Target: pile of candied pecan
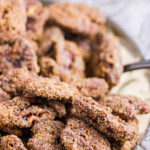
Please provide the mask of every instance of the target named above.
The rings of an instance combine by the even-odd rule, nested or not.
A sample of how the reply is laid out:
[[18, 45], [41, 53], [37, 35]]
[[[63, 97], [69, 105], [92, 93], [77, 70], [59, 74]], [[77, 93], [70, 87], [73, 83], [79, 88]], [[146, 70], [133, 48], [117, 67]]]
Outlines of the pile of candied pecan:
[[117, 37], [112, 34], [108, 34], [105, 23], [105, 16], [97, 9], [81, 4], [59, 3], [54, 3], [48, 6], [44, 7], [39, 1], [31, 0], [26, 1], [22, 0], [0, 0], [0, 95], [0, 149], [3, 150], [94, 150], [130, 150], [135, 147], [139, 139], [138, 122], [136, 118], [136, 114], [141, 114], [150, 113], [150, 105], [139, 98], [131, 96], [109, 94], [110, 89], [117, 85], [123, 70], [120, 55], [120, 43]]

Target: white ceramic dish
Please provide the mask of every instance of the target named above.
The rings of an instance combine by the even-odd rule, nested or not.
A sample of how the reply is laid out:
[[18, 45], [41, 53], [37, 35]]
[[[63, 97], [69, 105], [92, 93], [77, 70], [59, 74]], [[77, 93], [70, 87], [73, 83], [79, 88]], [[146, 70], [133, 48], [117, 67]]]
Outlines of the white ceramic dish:
[[[133, 72], [123, 73], [119, 85], [112, 90], [112, 93], [124, 94], [133, 95], [141, 97], [150, 102], [150, 81], [149, 77], [150, 75], [150, 71], [148, 70], [138, 70]], [[144, 59], [140, 51], [140, 50], [134, 41], [122, 30], [120, 26], [119, 26], [108, 18], [106, 23], [107, 27], [111, 29], [112, 32], [116, 35], [120, 37], [120, 39], [122, 46], [121, 52], [122, 56], [123, 64], [129, 64]], [[138, 119], [140, 123], [140, 125], [139, 125], [141, 137], [143, 137], [143, 140], [141, 140], [141, 143], [134, 149], [139, 150], [149, 150], [150, 148], [150, 131], [148, 133], [148, 126], [150, 123], [150, 114], [146, 115], [138, 116]], [[40, 0], [45, 4], [43, 5], [47, 5], [55, 1], [51, 0]], [[145, 136], [142, 135], [146, 134], [145, 135]], [[147, 128], [147, 133], [146, 131]], [[150, 126], [149, 129], [150, 130]]]
[[[118, 86], [112, 90], [113, 93], [126, 94], [132, 94], [136, 96], [138, 96], [142, 98], [144, 97], [144, 99], [150, 102], [150, 94], [147, 95], [147, 93], [150, 93], [150, 82], [149, 78], [150, 74], [150, 70], [142, 69], [144, 70], [139, 70], [126, 73], [123, 74], [120, 82]], [[122, 58], [124, 62], [124, 64], [129, 64], [144, 59], [144, 58], [141, 53], [140, 50], [133, 40], [115, 23], [109, 19], [107, 20], [107, 24], [113, 31], [113, 32], [121, 38], [121, 41], [124, 46], [126, 52], [122, 52]], [[140, 122], [139, 129], [140, 127], [141, 140], [137, 146], [136, 146], [135, 150], [149, 150], [150, 148], [150, 116], [149, 114], [147, 115], [138, 116], [139, 122]], [[124, 55], [126, 55], [125, 57], [124, 59]]]

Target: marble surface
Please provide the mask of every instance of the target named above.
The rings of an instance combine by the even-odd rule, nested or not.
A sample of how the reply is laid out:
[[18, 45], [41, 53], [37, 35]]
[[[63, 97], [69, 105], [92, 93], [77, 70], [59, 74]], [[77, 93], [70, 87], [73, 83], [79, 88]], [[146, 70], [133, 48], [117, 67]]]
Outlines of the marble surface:
[[[136, 43], [139, 48], [146, 59], [150, 59], [150, 0], [64, 0], [70, 2], [84, 3], [98, 7], [109, 17], [123, 29]], [[42, 0], [45, 1], [65, 1], [63, 0]]]

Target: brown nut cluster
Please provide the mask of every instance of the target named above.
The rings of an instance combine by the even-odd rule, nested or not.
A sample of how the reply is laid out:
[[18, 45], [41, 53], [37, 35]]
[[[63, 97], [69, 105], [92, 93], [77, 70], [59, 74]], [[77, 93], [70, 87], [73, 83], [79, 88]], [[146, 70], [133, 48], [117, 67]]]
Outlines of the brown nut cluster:
[[132, 96], [110, 94], [110, 89], [117, 85], [123, 71], [120, 54], [120, 43], [117, 37], [108, 35], [106, 28], [106, 17], [97, 9], [83, 4], [61, 3], [53, 3], [48, 6], [44, 6], [39, 0], [6, 0], [8, 1], [1, 0], [0, 3], [0, 149], [3, 150], [112, 150], [132, 150], [136, 145], [139, 139], [139, 135], [138, 122], [135, 115], [150, 113], [150, 105], [139, 98]]

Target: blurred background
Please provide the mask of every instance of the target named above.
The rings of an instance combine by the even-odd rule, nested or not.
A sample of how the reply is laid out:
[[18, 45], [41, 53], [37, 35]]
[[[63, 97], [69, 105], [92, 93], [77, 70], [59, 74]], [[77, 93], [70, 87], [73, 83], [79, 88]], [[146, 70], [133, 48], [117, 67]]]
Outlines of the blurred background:
[[[150, 0], [64, 0], [70, 2], [84, 3], [98, 7], [109, 17], [125, 31], [135, 42], [139, 48], [146, 59], [150, 59]], [[42, 0], [45, 1], [65, 1], [63, 0]]]

